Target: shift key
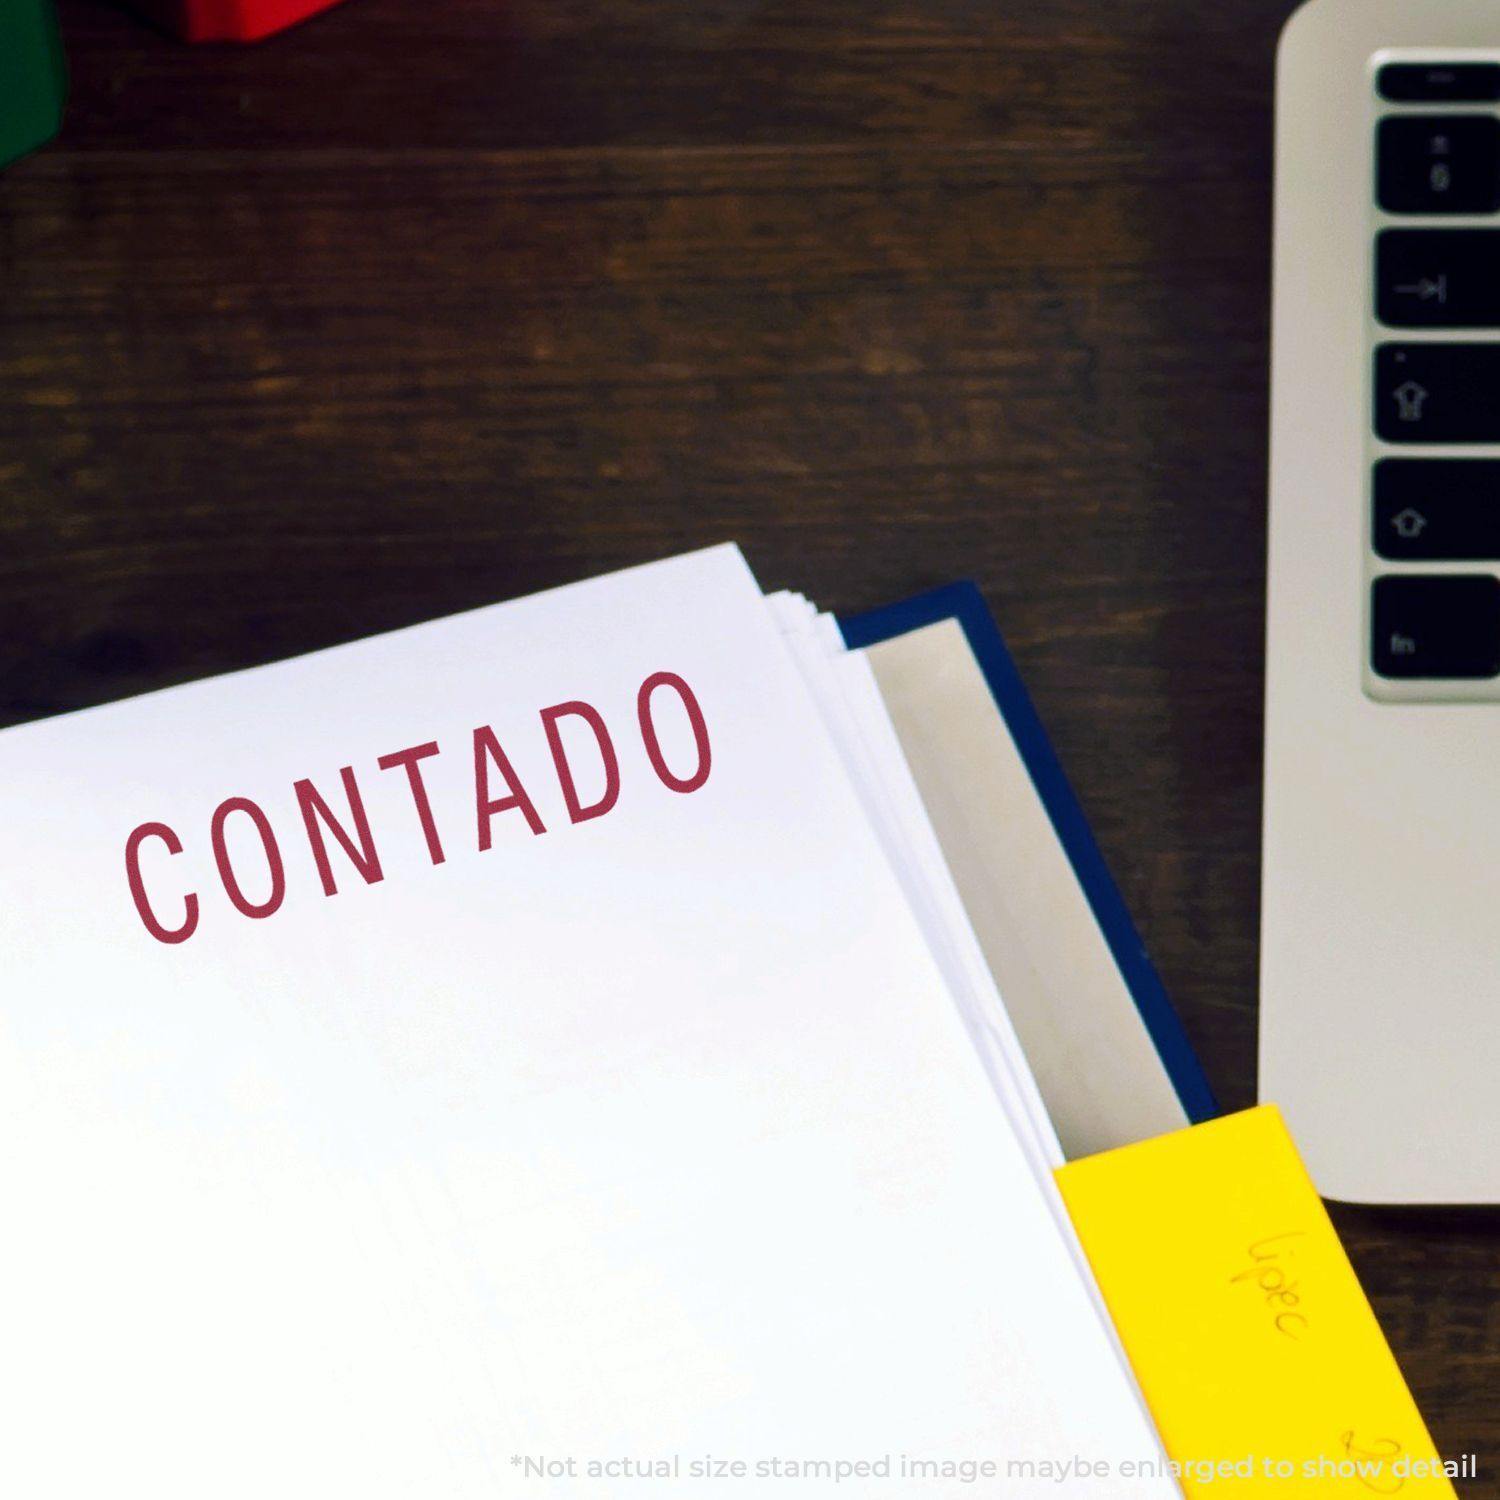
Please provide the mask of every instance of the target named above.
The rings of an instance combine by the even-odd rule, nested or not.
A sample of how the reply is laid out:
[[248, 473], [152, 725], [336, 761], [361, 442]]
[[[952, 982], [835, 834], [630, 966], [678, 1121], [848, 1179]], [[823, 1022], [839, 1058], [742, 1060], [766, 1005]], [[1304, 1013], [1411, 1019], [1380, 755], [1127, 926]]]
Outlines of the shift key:
[[1375, 350], [1373, 427], [1381, 439], [1393, 443], [1500, 443], [1500, 343], [1384, 343]]

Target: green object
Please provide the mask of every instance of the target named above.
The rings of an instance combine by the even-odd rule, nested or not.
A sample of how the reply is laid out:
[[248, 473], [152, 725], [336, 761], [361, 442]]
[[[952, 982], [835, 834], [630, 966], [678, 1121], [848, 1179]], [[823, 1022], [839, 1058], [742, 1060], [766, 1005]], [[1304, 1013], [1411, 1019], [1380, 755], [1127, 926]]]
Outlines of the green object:
[[0, 165], [4, 165], [50, 139], [60, 126], [66, 86], [66, 70], [53, 0], [0, 0]]

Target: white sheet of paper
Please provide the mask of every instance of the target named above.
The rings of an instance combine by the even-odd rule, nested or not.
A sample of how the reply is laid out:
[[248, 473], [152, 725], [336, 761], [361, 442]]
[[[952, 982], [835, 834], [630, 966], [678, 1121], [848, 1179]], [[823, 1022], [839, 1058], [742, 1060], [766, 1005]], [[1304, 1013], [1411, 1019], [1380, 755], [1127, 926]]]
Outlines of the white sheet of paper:
[[[678, 1459], [677, 1493], [712, 1493], [687, 1467], [707, 1455], [752, 1466], [733, 1493], [772, 1497], [789, 1482], [755, 1473], [767, 1461], [1151, 1459], [1159, 1448], [914, 918], [748, 570], [726, 547], [315, 655], [0, 734], [5, 975], [0, 1004], [0, 1329], [0, 1493], [36, 1500], [250, 1500], [617, 1496], [623, 1480], [588, 1478], [589, 1460]], [[569, 824], [538, 713], [580, 698], [599, 710], [619, 753], [619, 801], [605, 816]], [[263, 807], [285, 860], [285, 903], [261, 921], [230, 908], [209, 847], [213, 809], [233, 795]], [[680, 673], [701, 703], [714, 759], [701, 789], [670, 791], [651, 768], [636, 721], [636, 689], [655, 671]], [[348, 823], [339, 770], [354, 768], [384, 872], [368, 885], [330, 838], [336, 896], [322, 893], [292, 789], [305, 776]], [[478, 852], [471, 736], [490, 724], [548, 829], [536, 836], [516, 809], [495, 815], [493, 848]], [[166, 923], [198, 895], [199, 929], [173, 946], [149, 936], [128, 893], [123, 849], [131, 828], [170, 824], [184, 852], [142, 851], [143, 880]], [[377, 757], [435, 740], [441, 753], [421, 762], [445, 861], [434, 866], [405, 774]], [[797, 1494], [975, 1493], [963, 1480], [909, 1484], [798, 1481]], [[247, 815], [234, 814], [228, 850], [253, 902], [269, 888]], [[658, 694], [664, 760], [684, 775], [696, 762], [687, 719]], [[1169, 1496], [1170, 1480], [1046, 1482], [1060, 1495]], [[564, 732], [584, 802], [599, 788], [575, 719]], [[1002, 1478], [987, 1493], [1032, 1495], [1038, 1481]], [[516, 1459], [562, 1466], [544, 1480]]]
[[[780, 594], [769, 600], [872, 826], [881, 841], [979, 1053], [990, 1073], [992, 1084], [1027, 1153], [1034, 1174], [1045, 1181], [1064, 1158], [1046, 1110], [942, 854], [864, 653], [847, 651], [836, 621], [799, 596]], [[1060, 1197], [1054, 1195], [1054, 1217], [1068, 1223]]]

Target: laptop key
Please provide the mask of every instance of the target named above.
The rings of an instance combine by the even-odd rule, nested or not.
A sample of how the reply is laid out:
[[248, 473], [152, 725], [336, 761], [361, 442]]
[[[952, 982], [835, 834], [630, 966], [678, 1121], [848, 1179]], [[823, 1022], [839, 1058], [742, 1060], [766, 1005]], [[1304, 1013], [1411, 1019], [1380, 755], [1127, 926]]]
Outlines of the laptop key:
[[1378, 436], [1390, 443], [1473, 443], [1500, 442], [1500, 343], [1384, 343], [1376, 347], [1374, 365], [1374, 426]]
[[1377, 675], [1393, 679], [1482, 679], [1500, 675], [1500, 579], [1487, 575], [1418, 576], [1388, 575], [1375, 579], [1372, 598], [1372, 666]]
[[1383, 323], [1396, 327], [1500, 327], [1500, 229], [1402, 229], [1382, 231], [1376, 242], [1376, 314]]
[[1448, 115], [1402, 115], [1385, 117], [1379, 124], [1377, 150], [1378, 200], [1381, 207], [1391, 213], [1429, 214], [1442, 213], [1487, 213], [1500, 208], [1500, 120], [1491, 115]]
[[1500, 100], [1500, 63], [1391, 63], [1381, 67], [1377, 79], [1377, 87], [1382, 97], [1394, 103], [1478, 103]]
[[1386, 459], [1375, 465], [1373, 482], [1372, 540], [1376, 551], [1383, 558], [1399, 561], [1500, 560], [1500, 461], [1472, 459], [1402, 459]]

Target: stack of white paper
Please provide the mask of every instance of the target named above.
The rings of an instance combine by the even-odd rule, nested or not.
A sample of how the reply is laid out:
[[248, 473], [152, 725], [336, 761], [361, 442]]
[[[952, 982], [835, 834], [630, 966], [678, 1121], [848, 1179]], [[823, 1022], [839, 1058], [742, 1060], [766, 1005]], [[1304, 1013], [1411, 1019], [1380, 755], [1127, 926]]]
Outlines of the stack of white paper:
[[[5, 975], [0, 1003], [0, 1183], [8, 1225], [0, 1247], [0, 1496], [457, 1500], [501, 1496], [948, 1494], [1167, 1496], [1159, 1446], [1049, 1179], [1057, 1143], [866, 667], [804, 600], [762, 595], [736, 549], [719, 548], [303, 658], [0, 734]], [[1076, 1460], [1111, 1463], [1108, 1481], [1082, 1476]]]

